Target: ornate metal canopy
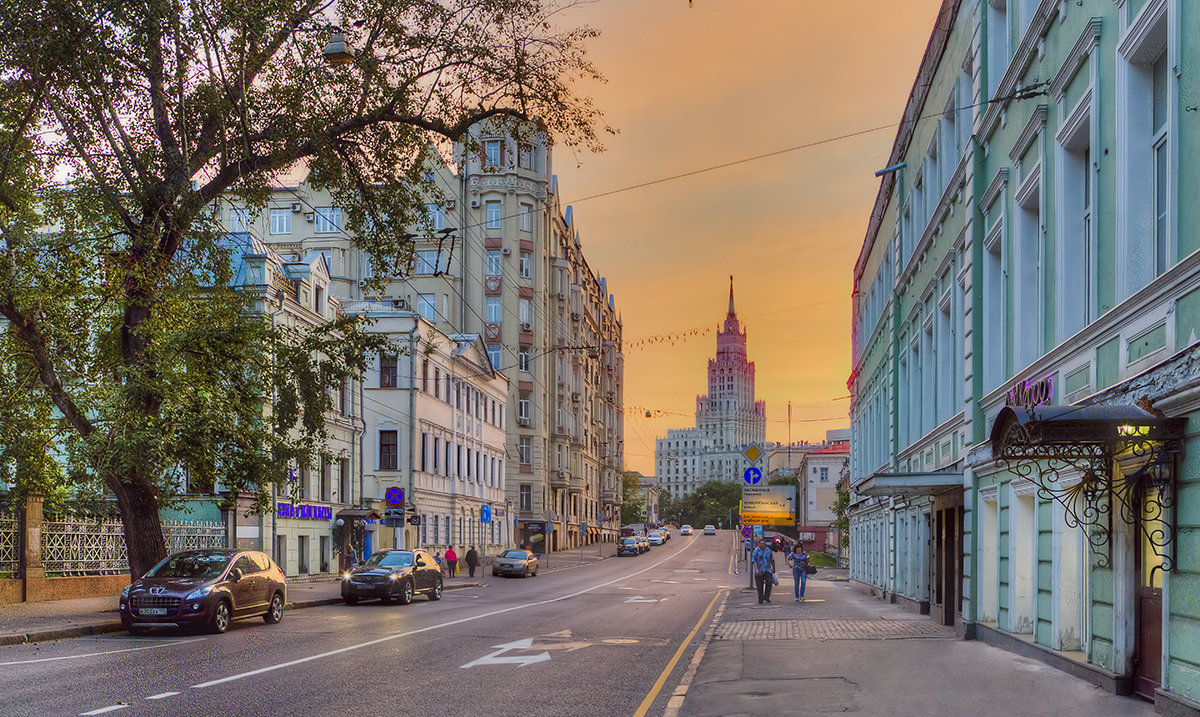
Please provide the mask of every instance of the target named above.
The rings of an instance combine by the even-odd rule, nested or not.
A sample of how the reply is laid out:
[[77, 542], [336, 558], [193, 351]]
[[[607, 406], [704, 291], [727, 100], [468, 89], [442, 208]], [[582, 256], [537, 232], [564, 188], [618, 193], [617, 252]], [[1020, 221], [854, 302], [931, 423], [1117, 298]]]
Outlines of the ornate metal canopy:
[[[1170, 573], [1175, 563], [1174, 489], [1176, 456], [1181, 452], [1185, 418], [1160, 418], [1134, 405], [1112, 406], [1076, 406], [1004, 407], [994, 422], [990, 440], [994, 458], [1003, 467], [1037, 486], [1039, 497], [1056, 501], [1064, 510], [1068, 527], [1081, 527], [1100, 568], [1111, 565], [1111, 539], [1114, 517], [1139, 530], [1161, 560], [1161, 569]], [[1118, 462], [1124, 469], [1118, 477], [1113, 465]]]

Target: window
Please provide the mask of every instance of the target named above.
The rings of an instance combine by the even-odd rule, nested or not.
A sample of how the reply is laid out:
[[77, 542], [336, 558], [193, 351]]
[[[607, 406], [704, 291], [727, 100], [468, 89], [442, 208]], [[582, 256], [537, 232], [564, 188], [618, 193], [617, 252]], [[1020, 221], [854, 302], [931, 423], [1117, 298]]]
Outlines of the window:
[[519, 273], [522, 278], [532, 278], [532, 254], [529, 252], [521, 252], [519, 258]]
[[530, 354], [531, 346], [524, 345], [519, 347], [518, 356], [518, 368], [522, 371], [530, 371]]
[[532, 511], [532, 486], [529, 484], [520, 484], [519, 491], [520, 510], [527, 512]]
[[429, 437], [428, 433], [421, 433], [421, 448], [420, 471], [424, 472], [428, 471]]
[[[1008, 299], [1005, 284], [1003, 240], [1003, 219], [995, 219], [985, 240], [983, 288], [986, 299], [984, 303], [984, 345], [990, 347], [983, 354], [985, 392], [989, 392], [1000, 385], [1005, 378], [1005, 303]], [[989, 211], [988, 221], [993, 221]]]
[[1040, 164], [1018, 192], [1015, 216], [1015, 259], [1018, 269], [1015, 273], [1013, 290], [1014, 304], [1014, 315], [1020, 318], [1013, 327], [1015, 368], [1027, 366], [1041, 355], [1041, 333], [1043, 310], [1041, 277], [1042, 249], [1040, 202]]
[[444, 212], [442, 207], [436, 204], [426, 204], [426, 217], [431, 229], [436, 231], [444, 228]]
[[530, 419], [531, 405], [531, 401], [528, 393], [521, 393], [518, 403], [518, 417], [521, 421], [528, 422]]
[[531, 465], [532, 461], [532, 437], [528, 436], [519, 437], [518, 451], [521, 465]]
[[341, 208], [335, 207], [318, 207], [314, 209], [315, 233], [335, 233], [341, 231], [342, 223]]
[[490, 276], [500, 276], [502, 273], [502, 254], [500, 250], [487, 250], [485, 254], [485, 275]]
[[343, 379], [338, 386], [338, 412], [344, 415], [347, 413], [347, 405], [346, 400], [348, 391], [347, 390], [347, 386], [349, 379]]
[[484, 143], [485, 153], [485, 167], [499, 167], [503, 161], [502, 150], [502, 142], [499, 140], [489, 140]]
[[276, 235], [285, 235], [291, 233], [291, 220], [292, 212], [288, 209], [271, 209], [271, 234]]
[[1151, 148], [1153, 160], [1153, 196], [1154, 220], [1153, 224], [1154, 238], [1155, 275], [1162, 275], [1168, 267], [1167, 213], [1169, 186], [1169, 160], [1167, 136], [1168, 98], [1168, 76], [1166, 52], [1164, 50], [1155, 61], [1152, 67], [1152, 123]]
[[245, 233], [250, 231], [250, 214], [247, 208], [231, 208], [229, 217], [230, 231], [236, 233]]
[[397, 388], [397, 356], [384, 354], [380, 358], [380, 388]]
[[1007, 0], [987, 0], [987, 47], [988, 97], [994, 97], [1007, 68], [1009, 60], [1009, 31], [1007, 5]]
[[441, 454], [441, 439], [437, 437], [433, 437], [432, 464], [432, 472], [435, 474], [440, 474]]
[[518, 167], [523, 169], [534, 170], [535, 156], [533, 146], [529, 144], [521, 144], [519, 148], [518, 161]]
[[521, 298], [519, 305], [519, 319], [521, 323], [532, 323], [532, 303], [530, 299]]
[[436, 323], [435, 294], [418, 294], [417, 309], [421, 317], [432, 323]]
[[490, 201], [486, 203], [486, 228], [491, 229], [501, 229], [501, 203], [496, 201]]
[[532, 205], [523, 203], [520, 206], [520, 229], [524, 232], [532, 232]]
[[486, 321], [489, 323], [499, 323], [502, 319], [502, 305], [499, 297], [487, 297], [486, 302]]
[[439, 250], [421, 250], [416, 252], [415, 261], [415, 273], [420, 274], [433, 274], [438, 271], [439, 257]]
[[319, 492], [320, 500], [329, 502], [331, 498], [331, 475], [331, 465], [328, 459], [322, 458], [321, 463]]
[[501, 353], [501, 345], [487, 345], [487, 352], [492, 368], [499, 369], [502, 356]]
[[323, 286], [318, 284], [314, 286], [314, 311], [319, 314], [324, 314], [325, 295]]
[[1095, 248], [1093, 222], [1093, 189], [1090, 140], [1090, 109], [1084, 105], [1078, 112], [1081, 116], [1068, 118], [1064, 125], [1065, 132], [1060, 132], [1058, 153], [1059, 167], [1057, 171], [1060, 201], [1057, 213], [1059, 246], [1056, 290], [1061, 295], [1056, 298], [1060, 318], [1057, 338], [1060, 342], [1080, 331], [1095, 317], [1093, 293]]
[[344, 503], [352, 503], [352, 496], [350, 462], [348, 458], [343, 457], [339, 459], [339, 502]]

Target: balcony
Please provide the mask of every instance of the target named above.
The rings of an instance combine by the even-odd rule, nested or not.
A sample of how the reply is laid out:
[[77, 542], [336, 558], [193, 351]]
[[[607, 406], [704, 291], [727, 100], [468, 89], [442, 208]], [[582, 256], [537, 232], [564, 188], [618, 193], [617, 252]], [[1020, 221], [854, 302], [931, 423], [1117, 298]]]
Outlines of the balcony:
[[573, 494], [582, 494], [584, 491], [584, 479], [580, 476], [570, 476], [569, 491]]
[[558, 489], [565, 489], [569, 488], [572, 480], [569, 473], [567, 471], [559, 469], [560, 470], [551, 470], [549, 475], [550, 483], [550, 487]]

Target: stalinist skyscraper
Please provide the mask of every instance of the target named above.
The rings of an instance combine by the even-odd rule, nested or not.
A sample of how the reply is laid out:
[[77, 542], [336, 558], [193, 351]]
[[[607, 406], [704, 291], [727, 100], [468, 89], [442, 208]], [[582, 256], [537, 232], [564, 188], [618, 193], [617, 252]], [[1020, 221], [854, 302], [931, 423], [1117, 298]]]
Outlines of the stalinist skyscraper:
[[674, 497], [688, 494], [709, 480], [736, 481], [741, 479], [740, 470], [746, 462], [741, 453], [749, 443], [762, 443], [765, 439], [765, 402], [755, 400], [755, 365], [748, 359], [746, 331], [742, 328], [735, 311], [732, 275], [730, 281], [728, 313], [722, 326], [718, 328], [716, 354], [708, 363], [708, 395], [696, 397], [695, 428], [669, 430], [667, 437], [656, 440], [656, 473], [660, 488]]

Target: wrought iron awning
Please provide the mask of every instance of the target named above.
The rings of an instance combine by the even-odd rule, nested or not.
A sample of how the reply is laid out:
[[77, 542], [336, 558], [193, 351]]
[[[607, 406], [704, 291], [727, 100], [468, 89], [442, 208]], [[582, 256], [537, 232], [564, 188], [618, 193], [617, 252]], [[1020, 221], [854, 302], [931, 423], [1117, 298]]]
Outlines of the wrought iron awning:
[[[1063, 507], [1068, 527], [1081, 527], [1100, 568], [1111, 565], [1111, 538], [1114, 516], [1131, 526], [1136, 526], [1161, 560], [1161, 569], [1170, 573], [1175, 563], [1174, 489], [1176, 456], [1181, 452], [1185, 418], [1161, 418], [1135, 405], [1111, 406], [1072, 406], [1004, 407], [993, 424], [990, 443], [995, 461], [1016, 475], [1035, 484], [1040, 498], [1056, 501]], [[1119, 462], [1128, 469], [1118, 477], [1113, 465]]]
[[957, 489], [961, 490], [963, 486], [963, 474], [959, 472], [940, 471], [938, 472], [915, 472], [875, 473], [865, 478], [854, 487], [854, 491], [860, 495], [876, 497], [887, 496], [905, 496], [910, 497], [935, 495]]
[[344, 520], [377, 520], [383, 517], [378, 511], [373, 508], [345, 508], [337, 512], [335, 518], [340, 518]]

